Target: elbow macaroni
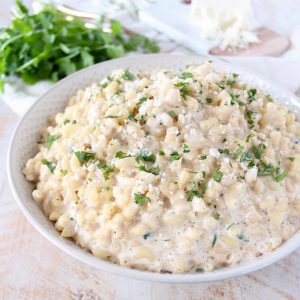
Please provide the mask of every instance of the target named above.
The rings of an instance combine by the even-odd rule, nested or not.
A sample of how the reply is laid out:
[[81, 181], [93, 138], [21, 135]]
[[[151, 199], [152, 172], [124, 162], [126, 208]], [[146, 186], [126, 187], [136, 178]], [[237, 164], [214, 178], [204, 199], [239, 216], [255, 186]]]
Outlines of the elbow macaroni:
[[238, 79], [238, 75], [215, 71], [212, 63], [207, 62], [202, 65], [189, 66], [182, 72], [167, 70], [157, 70], [133, 74], [127, 70], [116, 70], [99, 84], [95, 84], [71, 98], [65, 111], [56, 115], [51, 121], [51, 126], [40, 131], [44, 142], [34, 158], [29, 159], [24, 169], [25, 177], [37, 185], [32, 194], [34, 199], [41, 207], [63, 237], [73, 238], [77, 244], [89, 250], [96, 256], [125, 266], [158, 272], [183, 273], [197, 271], [208, 271], [271, 252], [300, 228], [300, 149], [299, 145], [300, 125], [293, 114], [261, 91], [248, 87]]

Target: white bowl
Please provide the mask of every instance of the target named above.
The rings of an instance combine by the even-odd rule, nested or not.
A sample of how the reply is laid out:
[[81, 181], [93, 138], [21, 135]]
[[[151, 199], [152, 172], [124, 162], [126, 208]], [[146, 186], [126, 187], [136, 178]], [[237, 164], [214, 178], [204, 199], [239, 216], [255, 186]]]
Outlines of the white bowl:
[[[76, 93], [77, 89], [82, 89], [94, 82], [98, 82], [116, 68], [129, 68], [134, 71], [143, 70], [149, 70], [159, 67], [175, 69], [183, 68], [188, 64], [200, 64], [207, 59], [203, 57], [180, 55], [159, 54], [157, 55], [146, 55], [117, 59], [98, 64], [75, 73], [57, 83], [46, 93], [36, 101], [32, 107], [28, 110], [20, 121], [15, 131], [9, 148], [7, 165], [9, 182], [15, 198], [20, 209], [35, 228], [56, 246], [70, 255], [85, 263], [105, 271], [124, 276], [154, 282], [189, 283], [206, 282], [230, 278], [251, 272], [260, 269], [277, 261], [288, 255], [300, 245], [300, 231], [277, 249], [269, 254], [260, 257], [251, 261], [206, 273], [199, 273], [178, 275], [146, 272], [123, 267], [100, 259], [76, 245], [71, 240], [62, 238], [55, 228], [32, 198], [32, 191], [33, 187], [22, 174], [22, 170], [27, 160], [35, 155], [37, 151], [36, 144], [39, 138], [39, 130], [47, 125], [48, 116], [64, 110], [69, 98]], [[247, 71], [240, 67], [221, 62], [215, 62], [216, 68], [230, 72], [239, 73], [241, 79], [253, 86], [263, 90], [277, 98], [279, 102], [286, 105], [300, 117], [300, 103], [297, 97], [276, 83], [267, 80]]]

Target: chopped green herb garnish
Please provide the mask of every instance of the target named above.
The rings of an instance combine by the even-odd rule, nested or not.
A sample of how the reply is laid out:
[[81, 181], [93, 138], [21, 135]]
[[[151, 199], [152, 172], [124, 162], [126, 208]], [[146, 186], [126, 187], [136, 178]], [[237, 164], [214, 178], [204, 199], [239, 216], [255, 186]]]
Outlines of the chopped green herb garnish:
[[258, 168], [258, 172], [257, 175], [260, 176], [266, 176], [273, 175], [273, 174], [275, 170], [274, 166], [270, 165], [272, 164], [267, 165], [263, 164], [264, 165]]
[[122, 115], [109, 115], [104, 117], [105, 118], [109, 118], [114, 119], [122, 117]]
[[193, 78], [193, 74], [189, 72], [184, 72], [180, 74], [182, 75], [178, 76], [183, 79], [192, 78]]
[[249, 134], [246, 139], [246, 142], [249, 142], [251, 138], [255, 136], [254, 134]]
[[139, 166], [138, 169], [145, 172], [150, 173], [154, 174], [152, 175], [158, 175], [160, 171], [160, 170], [159, 166], [148, 168], [148, 169], [144, 166]]
[[212, 243], [212, 247], [213, 249], [217, 241], [217, 236], [215, 233], [214, 236]]
[[63, 123], [65, 125], [71, 122], [69, 119], [65, 119]]
[[189, 146], [186, 144], [184, 144], [183, 147], [183, 152], [185, 153], [189, 153], [190, 151]]
[[191, 202], [192, 201], [194, 197], [196, 197], [200, 196], [200, 194], [197, 190], [193, 190], [189, 193], [187, 201]]
[[233, 87], [233, 85], [237, 82], [233, 79], [229, 78], [226, 80], [226, 84], [231, 87]]
[[213, 179], [217, 182], [221, 182], [221, 181], [223, 174], [220, 170], [214, 170], [212, 173], [212, 175]]
[[248, 124], [250, 128], [253, 128], [254, 126], [254, 122], [253, 115], [257, 112], [248, 109], [246, 108], [244, 115], [245, 115], [245, 119], [246, 119]]
[[238, 99], [240, 96], [241, 95], [236, 95], [232, 93], [229, 94], [231, 98], [231, 100], [230, 104], [233, 105], [237, 103]]
[[54, 142], [55, 141], [61, 137], [61, 135], [59, 134], [55, 135], [48, 135], [46, 139], [45, 145], [48, 150], [50, 150], [51, 147]]
[[259, 144], [257, 147], [255, 146], [252, 147], [251, 150], [257, 159], [261, 159], [262, 150], [266, 148], [267, 147], [263, 144]]
[[134, 197], [135, 203], [140, 205], [142, 206], [147, 202], [151, 202], [151, 199], [148, 197], [140, 193], [134, 193]]
[[220, 215], [220, 214], [216, 212], [216, 213], [213, 214], [213, 218], [217, 220], [219, 219]]
[[252, 159], [252, 154], [249, 152], [245, 152], [241, 155], [240, 159], [240, 163], [247, 161], [251, 161]]
[[128, 119], [134, 122], [138, 122], [138, 121], [135, 117], [135, 115], [131, 112], [129, 112], [128, 117]]
[[94, 152], [90, 152], [78, 151], [79, 152], [74, 152], [76, 156], [80, 162], [81, 166], [82, 165], [90, 160], [95, 158], [95, 154]]
[[256, 96], [255, 98], [257, 91], [256, 89], [251, 89], [247, 91], [248, 98], [250, 99], [250, 103], [251, 102], [254, 100], [256, 100]]
[[271, 95], [267, 94], [266, 96], [265, 94], [266, 99], [270, 102], [273, 102], [273, 97], [272, 99]]
[[97, 168], [102, 169], [103, 173], [103, 176], [106, 182], [109, 179], [110, 175], [110, 173], [114, 172], [115, 168], [107, 165], [107, 163], [103, 163], [100, 162], [97, 164]]
[[123, 152], [121, 151], [117, 151], [115, 157], [118, 158], [122, 159], [123, 158], [127, 157], [127, 155]]
[[177, 115], [174, 111], [170, 111], [169, 110], [168, 115], [174, 119], [178, 116]]
[[244, 148], [243, 146], [239, 145], [238, 146], [238, 147], [233, 156], [234, 159], [236, 159], [241, 155]]
[[199, 160], [205, 160], [207, 157], [208, 156], [204, 154], [200, 156], [199, 155]]
[[206, 104], [212, 104], [213, 100], [214, 99], [209, 98], [206, 98]]
[[186, 98], [189, 93], [188, 87], [188, 83], [184, 82], [179, 82], [175, 84], [175, 87], [178, 87], [180, 91], [181, 95], [185, 100]]
[[165, 154], [165, 152], [161, 150], [159, 150], [159, 154], [160, 156], [164, 156]]
[[149, 162], [155, 162], [156, 160], [156, 159], [155, 155], [152, 154], [146, 150], [142, 150], [138, 156], [136, 156], [136, 160], [139, 164], [140, 161]]
[[47, 159], [42, 159], [41, 164], [42, 162], [42, 164], [47, 166], [51, 173], [53, 173], [56, 167], [56, 163], [48, 161]]
[[229, 149], [225, 148], [225, 149], [218, 148], [220, 149], [218, 149], [219, 153], [229, 155]]
[[140, 98], [137, 104], [139, 107], [145, 102], [147, 101], [147, 98], [145, 97], [141, 97], [143, 98]]
[[169, 161], [172, 162], [176, 160], [179, 160], [181, 158], [179, 153], [175, 151], [171, 153], [170, 156]]
[[134, 75], [135, 74], [131, 73], [127, 68], [122, 75], [122, 78], [126, 80], [132, 80], [134, 79]]
[[274, 177], [275, 181], [278, 182], [282, 181], [285, 177], [286, 177], [287, 173], [288, 172], [284, 171], [282, 173], [275, 176]]
[[295, 159], [295, 157], [288, 157], [288, 161], [289, 160], [293, 162]]
[[152, 232], [149, 232], [145, 234], [144, 233], [143, 237], [146, 241], [152, 234]]

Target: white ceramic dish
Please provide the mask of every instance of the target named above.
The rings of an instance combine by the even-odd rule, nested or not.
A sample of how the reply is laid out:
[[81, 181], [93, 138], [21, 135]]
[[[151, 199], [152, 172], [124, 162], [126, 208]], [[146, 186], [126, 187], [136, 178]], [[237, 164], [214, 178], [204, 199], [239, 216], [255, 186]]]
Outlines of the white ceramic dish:
[[[300, 245], [300, 230], [290, 239], [273, 252], [269, 254], [248, 262], [207, 273], [201, 273], [177, 275], [153, 273], [126, 268], [97, 258], [78, 246], [72, 241], [61, 237], [47, 217], [33, 200], [31, 194], [33, 187], [26, 180], [21, 172], [27, 160], [33, 156], [37, 150], [36, 143], [39, 137], [39, 130], [47, 125], [48, 116], [63, 110], [69, 98], [78, 90], [100, 80], [114, 69], [119, 68], [129, 68], [134, 71], [143, 70], [149, 70], [159, 67], [178, 69], [188, 64], [198, 64], [206, 60], [204, 57], [179, 55], [159, 54], [157, 55], [147, 55], [117, 59], [95, 65], [75, 73], [59, 82], [35, 102], [33, 106], [28, 110], [20, 121], [15, 131], [9, 148], [7, 166], [10, 186], [18, 205], [24, 214], [36, 229], [55, 245], [62, 250], [81, 261], [105, 271], [128, 277], [155, 282], [184, 283], [190, 283], [205, 282], [226, 279], [241, 275], [260, 269], [277, 261], [288, 255]], [[296, 113], [299, 120], [300, 112], [300, 101], [295, 96], [276, 83], [267, 80], [236, 66], [221, 62], [215, 62], [216, 69], [222, 69], [229, 72], [239, 73], [241, 79], [253, 86], [263, 90], [277, 98], [279, 102], [288, 106], [290, 110]]]

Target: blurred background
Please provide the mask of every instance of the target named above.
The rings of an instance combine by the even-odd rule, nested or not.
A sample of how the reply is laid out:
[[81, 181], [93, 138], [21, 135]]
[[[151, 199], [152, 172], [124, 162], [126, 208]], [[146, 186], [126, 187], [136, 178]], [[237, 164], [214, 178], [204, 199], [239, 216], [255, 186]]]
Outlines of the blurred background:
[[[280, 83], [298, 95], [300, 91], [300, 76], [298, 71], [300, 67], [300, 1], [290, 0], [192, 0], [141, 0], [137, 1], [128, 0], [25, 0], [22, 2], [29, 8], [31, 13], [36, 13], [43, 9], [44, 4], [50, 4], [68, 16], [76, 16], [86, 21], [89, 25], [96, 22], [101, 17], [109, 20], [114, 19], [118, 20], [129, 35], [136, 33], [141, 34], [156, 42], [163, 53], [182, 53], [202, 55], [239, 64], [268, 77]], [[28, 86], [19, 81], [9, 77], [6, 81], [6, 87], [4, 93], [0, 97], [12, 110], [19, 114], [23, 113], [35, 99], [49, 87], [51, 83], [42, 81], [33, 86]], [[11, 11], [15, 4], [15, 0], [0, 0], [0, 26], [8, 26], [11, 21]], [[132, 55], [142, 51], [132, 51], [124, 55]]]

